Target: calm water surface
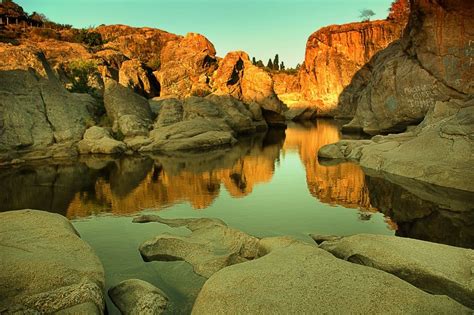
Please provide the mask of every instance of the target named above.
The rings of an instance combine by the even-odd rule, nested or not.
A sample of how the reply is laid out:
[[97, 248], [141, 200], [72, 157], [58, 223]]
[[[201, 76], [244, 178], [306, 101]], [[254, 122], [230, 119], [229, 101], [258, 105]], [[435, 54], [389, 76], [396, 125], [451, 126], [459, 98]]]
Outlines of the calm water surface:
[[[175, 229], [155, 223], [143, 224], [131, 224], [132, 217], [139, 213], [158, 213], [164, 217], [213, 217], [222, 219], [231, 226], [256, 236], [290, 235], [310, 243], [309, 233], [340, 235], [367, 233], [405, 236], [468, 247], [474, 247], [472, 195], [409, 183], [366, 175], [360, 167], [352, 163], [324, 166], [317, 161], [317, 151], [323, 145], [335, 142], [341, 138], [338, 123], [328, 119], [304, 125], [291, 124], [287, 130], [272, 130], [265, 135], [243, 139], [233, 148], [207, 153], [184, 154], [179, 156], [130, 157], [118, 159], [110, 157], [85, 158], [79, 161], [38, 163], [0, 170], [1, 190], [0, 211], [28, 208], [41, 209], [62, 214], [71, 219], [82, 237], [93, 246], [105, 267], [107, 287], [112, 286], [125, 279], [138, 278], [151, 282], [167, 293], [173, 302], [169, 313], [189, 312], [193, 302], [205, 279], [193, 273], [190, 266], [183, 262], [143, 262], [138, 251], [139, 244], [163, 232], [187, 235], [188, 231], [182, 228]], [[108, 300], [109, 312], [118, 312]]]

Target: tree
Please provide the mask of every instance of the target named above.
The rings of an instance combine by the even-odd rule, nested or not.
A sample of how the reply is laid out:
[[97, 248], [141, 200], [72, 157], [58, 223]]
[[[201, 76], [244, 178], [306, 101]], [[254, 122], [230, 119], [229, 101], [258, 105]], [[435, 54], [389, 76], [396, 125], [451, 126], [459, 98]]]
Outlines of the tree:
[[285, 70], [285, 66], [283, 61], [281, 61], [280, 68], [280, 70]]
[[360, 10], [360, 14], [359, 16], [362, 20], [364, 22], [370, 21], [371, 17], [375, 15], [375, 13], [370, 9], [362, 9], [364, 10]]
[[271, 59], [269, 59], [267, 64], [267, 68], [272, 69], [273, 69], [273, 64]]
[[252, 59], [252, 64], [255, 65], [257, 64], [256, 58], [254, 56]]
[[258, 60], [256, 64], [257, 67], [264, 68], [265, 67], [263, 61], [262, 60]]
[[279, 64], [280, 66], [279, 60], [279, 56], [277, 53], [274, 58], [273, 65], [273, 69], [275, 70], [279, 70]]
[[301, 64], [297, 63], [299, 64], [297, 64], [295, 69], [298, 70], [301, 68]]
[[410, 9], [408, 0], [397, 0], [392, 2], [391, 6], [388, 10], [389, 12], [388, 19], [391, 20], [400, 21], [404, 21], [408, 19]]

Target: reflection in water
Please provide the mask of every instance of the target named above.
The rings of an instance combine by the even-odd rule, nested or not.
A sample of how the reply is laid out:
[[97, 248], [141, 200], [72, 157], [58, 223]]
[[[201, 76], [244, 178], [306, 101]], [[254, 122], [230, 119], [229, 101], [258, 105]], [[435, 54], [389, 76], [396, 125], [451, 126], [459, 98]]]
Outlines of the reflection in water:
[[326, 203], [342, 205], [349, 208], [361, 208], [367, 210], [373, 210], [370, 205], [367, 188], [364, 179], [364, 174], [360, 167], [353, 163], [342, 163], [330, 166], [323, 166], [319, 164], [317, 157], [317, 153], [320, 147], [340, 140], [341, 136], [338, 128], [333, 121], [327, 120], [318, 120], [316, 129], [312, 124], [308, 126], [297, 125], [287, 130], [287, 137], [284, 146], [284, 150], [298, 150], [301, 159], [305, 167], [308, 189], [313, 196]]
[[474, 248], [474, 209], [472, 193], [427, 184], [416, 181], [393, 176], [389, 180], [373, 176], [367, 176], [366, 179], [370, 194], [370, 198], [374, 206], [378, 208], [381, 212], [389, 216], [397, 225], [396, 235], [456, 246]]
[[[271, 205], [273, 197], [291, 190], [290, 184], [275, 184], [275, 168], [280, 169], [280, 158], [286, 161], [284, 173], [293, 184], [300, 182], [299, 171], [302, 167], [291, 163], [300, 160], [306, 175], [306, 184], [309, 194], [324, 203], [359, 209], [358, 221], [369, 221], [377, 208], [385, 214], [387, 225], [399, 235], [468, 247], [474, 245], [473, 210], [468, 201], [472, 196], [465, 196], [460, 193], [449, 192], [394, 178], [384, 179], [366, 176], [359, 166], [351, 163], [323, 166], [317, 161], [317, 151], [323, 145], [337, 141], [341, 138], [337, 123], [328, 119], [305, 125], [290, 125], [287, 130], [271, 130], [265, 135], [241, 139], [238, 145], [231, 148], [209, 152], [167, 156], [163, 155], [127, 157], [120, 159], [109, 157], [87, 157], [77, 161], [44, 163], [40, 162], [0, 170], [0, 211], [29, 208], [58, 212], [70, 218], [79, 218], [101, 213], [124, 215], [151, 208], [161, 209], [181, 204], [189, 204], [194, 209], [210, 208], [223, 191], [232, 198], [241, 198], [252, 195], [258, 185], [269, 188], [263, 193], [257, 194], [259, 204], [250, 204], [257, 217], [264, 206]], [[300, 201], [289, 193], [288, 198], [292, 206], [298, 206]], [[286, 211], [285, 205], [279, 205], [273, 211]], [[225, 207], [231, 206], [228, 199]]]

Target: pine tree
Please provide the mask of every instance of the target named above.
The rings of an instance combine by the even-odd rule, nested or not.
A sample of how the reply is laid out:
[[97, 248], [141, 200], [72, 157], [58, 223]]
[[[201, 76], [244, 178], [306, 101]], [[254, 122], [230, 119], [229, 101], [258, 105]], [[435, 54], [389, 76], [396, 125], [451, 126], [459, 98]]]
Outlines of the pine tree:
[[276, 54], [273, 62], [273, 69], [275, 70], [279, 70], [279, 67], [280, 63], [279, 62], [279, 58], [278, 54]]
[[297, 64], [295, 69], [298, 70], [301, 68], [301, 64], [297, 63], [299, 64]]
[[273, 69], [273, 64], [271, 59], [269, 59], [267, 64], [267, 68], [272, 69]]
[[257, 64], [256, 58], [254, 56], [252, 59], [252, 64], [255, 65]]
[[285, 70], [285, 66], [283, 61], [281, 61], [280, 68], [280, 70]]
[[258, 60], [256, 64], [257, 67], [264, 68], [265, 67], [263, 61], [262, 60]]

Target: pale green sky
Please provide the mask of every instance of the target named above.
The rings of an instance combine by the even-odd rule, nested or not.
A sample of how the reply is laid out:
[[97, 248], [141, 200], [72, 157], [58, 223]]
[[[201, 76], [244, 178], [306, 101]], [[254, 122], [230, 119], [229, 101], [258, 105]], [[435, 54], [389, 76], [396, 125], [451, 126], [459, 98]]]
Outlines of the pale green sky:
[[61, 23], [71, 24], [76, 27], [96, 26], [102, 24], [125, 24], [133, 26], [146, 26], [159, 28], [174, 33], [183, 35], [190, 31], [203, 34], [215, 45], [218, 55], [223, 56], [228, 52], [234, 50], [243, 50], [265, 62], [277, 52], [286, 64], [292, 66], [303, 61], [306, 41], [310, 34], [323, 26], [358, 21], [359, 11], [365, 8], [372, 9], [376, 14], [375, 19], [386, 17], [388, 8], [392, 0], [101, 0], [16, 0], [28, 12], [37, 11], [43, 13], [52, 20]]

